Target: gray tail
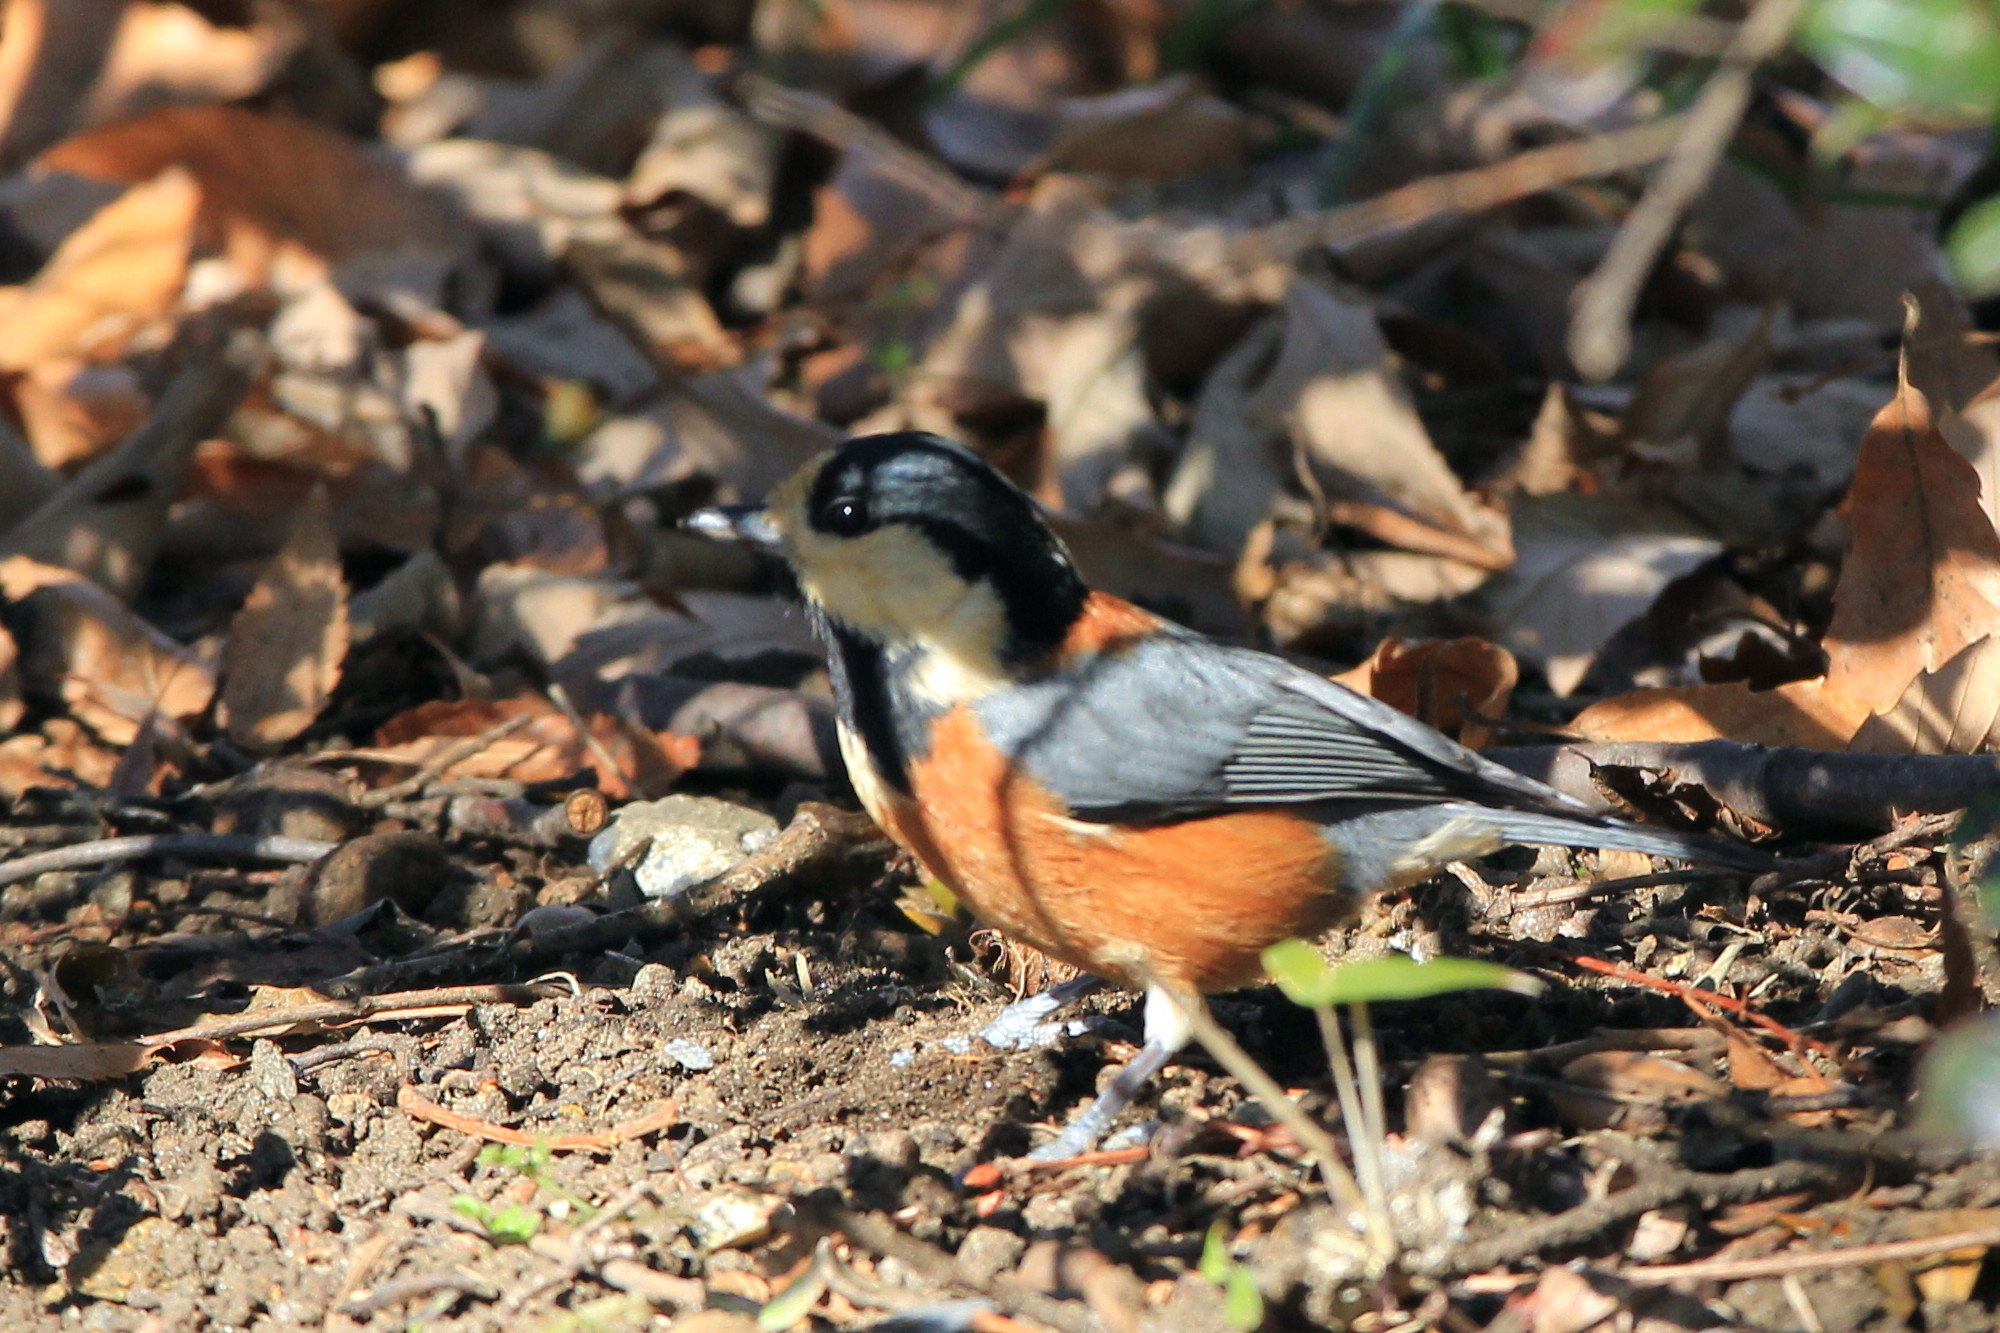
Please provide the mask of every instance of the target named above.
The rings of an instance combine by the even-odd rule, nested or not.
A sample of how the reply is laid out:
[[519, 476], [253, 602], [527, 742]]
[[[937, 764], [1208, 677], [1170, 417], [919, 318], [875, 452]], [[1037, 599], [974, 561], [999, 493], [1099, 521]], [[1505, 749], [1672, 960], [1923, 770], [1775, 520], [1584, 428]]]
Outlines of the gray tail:
[[1473, 808], [1472, 813], [1492, 824], [1508, 839], [1522, 843], [1635, 851], [1702, 864], [1712, 864], [1757, 873], [1774, 869], [1778, 862], [1770, 855], [1750, 845], [1707, 836], [1646, 827], [1608, 818], [1577, 817], [1522, 811]]

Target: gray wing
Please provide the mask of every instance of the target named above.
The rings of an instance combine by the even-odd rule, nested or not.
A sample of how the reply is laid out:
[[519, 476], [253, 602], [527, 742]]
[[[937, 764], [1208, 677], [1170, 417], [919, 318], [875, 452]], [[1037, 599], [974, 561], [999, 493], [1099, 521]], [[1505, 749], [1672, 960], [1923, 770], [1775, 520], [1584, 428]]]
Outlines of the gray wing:
[[988, 733], [1034, 778], [1085, 818], [1137, 818], [1243, 805], [1347, 802], [1380, 803], [1463, 799], [1520, 809], [1590, 817], [1586, 807], [1447, 740], [1404, 714], [1271, 655], [1222, 646], [1193, 635], [1170, 630], [1064, 669], [1047, 679], [1007, 690], [976, 705]]

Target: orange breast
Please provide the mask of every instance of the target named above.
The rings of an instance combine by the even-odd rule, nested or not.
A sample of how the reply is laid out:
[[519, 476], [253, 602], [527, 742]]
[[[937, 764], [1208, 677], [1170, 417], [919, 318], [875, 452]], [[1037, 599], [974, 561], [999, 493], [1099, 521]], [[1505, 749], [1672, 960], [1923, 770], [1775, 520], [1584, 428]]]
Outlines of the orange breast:
[[935, 724], [930, 752], [911, 770], [913, 797], [882, 801], [876, 818], [985, 922], [1075, 966], [1131, 985], [1153, 979], [1178, 989], [1214, 991], [1242, 984], [1259, 976], [1261, 949], [1283, 938], [1318, 933], [1349, 907], [1334, 890], [1328, 847], [1312, 823], [1280, 812], [1235, 813], [1152, 827], [1091, 824], [1071, 819], [1062, 805], [988, 746], [971, 712], [961, 704]]

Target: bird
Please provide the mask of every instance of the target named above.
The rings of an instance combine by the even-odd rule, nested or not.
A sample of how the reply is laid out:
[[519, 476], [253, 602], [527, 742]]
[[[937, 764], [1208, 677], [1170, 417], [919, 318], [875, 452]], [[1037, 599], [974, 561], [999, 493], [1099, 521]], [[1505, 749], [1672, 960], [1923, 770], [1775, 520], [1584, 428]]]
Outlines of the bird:
[[1099, 1096], [1031, 1156], [1062, 1160], [1093, 1148], [1126, 1106], [1188, 1040], [1203, 997], [1260, 980], [1265, 947], [1335, 926], [1371, 896], [1420, 882], [1448, 865], [1517, 843], [1621, 849], [1758, 871], [1772, 859], [1747, 845], [1619, 821], [1462, 747], [1416, 719], [1272, 653], [1218, 642], [1088, 584], [1031, 497], [974, 452], [931, 433], [905, 431], [857, 436], [808, 462], [758, 505], [713, 506], [687, 516], [688, 530], [745, 544], [788, 565], [829, 664], [840, 750], [854, 791], [875, 821], [984, 924], [1080, 970], [1079, 981], [1016, 1004], [985, 1032], [996, 1045], [1016, 1044], [1045, 1017], [1095, 984], [1111, 982], [1145, 992], [1143, 1045]]

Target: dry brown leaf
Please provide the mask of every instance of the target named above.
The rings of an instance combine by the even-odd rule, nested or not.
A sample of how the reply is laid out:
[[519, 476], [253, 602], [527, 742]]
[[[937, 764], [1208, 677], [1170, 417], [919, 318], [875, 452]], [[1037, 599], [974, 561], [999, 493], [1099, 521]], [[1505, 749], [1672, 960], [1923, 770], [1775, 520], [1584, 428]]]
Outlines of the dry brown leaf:
[[0, 732], [10, 732], [19, 722], [25, 709], [20, 690], [21, 685], [18, 664], [19, 653], [15, 640], [4, 626], [0, 626]]
[[2000, 625], [2000, 534], [1980, 506], [1977, 473], [1942, 439], [1921, 393], [1906, 385], [1877, 417], [1863, 445], [1854, 480], [1842, 512], [1853, 536], [1834, 595], [1835, 613], [1824, 638], [1828, 688], [1877, 710], [1893, 708], [1919, 674], [1934, 671]]
[[170, 312], [184, 285], [202, 195], [193, 177], [181, 170], [165, 170], [142, 180], [70, 235], [28, 285], [0, 290], [0, 370], [21, 372], [56, 358], [110, 358], [119, 354], [133, 334]]
[[1572, 728], [1586, 739], [1598, 741], [1693, 742], [1724, 738], [1771, 746], [1791, 746], [1840, 751], [1871, 713], [1867, 706], [1828, 689], [1823, 678], [1784, 684], [1767, 691], [1757, 691], [1740, 681], [1669, 688], [1636, 690], [1595, 703], [1572, 720]]
[[1232, 562], [1210, 552], [1167, 541], [1135, 524], [1121, 523], [1111, 516], [1072, 517], [1052, 513], [1049, 520], [1076, 560], [1087, 583], [1139, 603], [1203, 632], [1234, 637], [1244, 634], [1248, 618], [1232, 587]]
[[[1912, 1265], [1914, 1280], [1925, 1298], [1947, 1308], [1964, 1308], [1972, 1297], [1991, 1247], [1973, 1246], [1948, 1252], [1930, 1261]], [[1959, 1232], [1987, 1230], [2000, 1224], [2000, 1209], [1990, 1208], [1946, 1208], [1912, 1213], [1906, 1220], [1911, 1234], [1917, 1236], [1948, 1235]]]
[[35, 456], [46, 468], [69, 470], [99, 453], [143, 424], [152, 404], [131, 367], [122, 363], [96, 364], [73, 358], [49, 358], [28, 369], [14, 384], [14, 403]]
[[1333, 679], [1357, 691], [1375, 697], [1476, 749], [1492, 740], [1491, 728], [1476, 719], [1497, 717], [1505, 712], [1518, 676], [1518, 666], [1507, 649], [1478, 637], [1408, 641], [1393, 637], [1384, 639], [1367, 661]]
[[183, 4], [141, 0], [126, 7], [103, 68], [85, 106], [78, 125], [96, 125], [144, 111], [165, 102], [231, 102], [251, 97], [265, 86], [289, 53], [273, 26], [222, 27]]
[[68, 477], [62, 487], [0, 537], [0, 552], [23, 555], [74, 570], [122, 598], [134, 595], [150, 572], [189, 459], [197, 444], [219, 428], [239, 401], [261, 357], [262, 340], [247, 331], [232, 331], [227, 318], [198, 317], [186, 321], [162, 361], [174, 368], [145, 425]]
[[1542, 668], [1556, 694], [1567, 695], [1580, 684], [1602, 646], [1621, 627], [1647, 611], [1667, 584], [1720, 553], [1723, 545], [1671, 511], [1613, 498], [1562, 493], [1518, 497], [1513, 512], [1515, 564], [1481, 589], [1481, 598], [1498, 628], [1495, 637], [1521, 659]]
[[[608, 792], [649, 797], [662, 796], [680, 774], [700, 762], [701, 743], [696, 737], [651, 731], [601, 713], [587, 719], [594, 746], [586, 742], [569, 718], [546, 700], [531, 696], [501, 701], [469, 700], [425, 703], [389, 719], [377, 732], [375, 747], [340, 756], [419, 767], [464, 738], [479, 735], [512, 718], [526, 714], [536, 719], [523, 729], [500, 738], [446, 771], [448, 777], [489, 777], [534, 782], [566, 778], [586, 769], [595, 770], [599, 784]], [[611, 758], [616, 768], [606, 768], [604, 757]]]
[[205, 239], [214, 239], [252, 285], [263, 283], [281, 254], [329, 265], [381, 252], [454, 253], [450, 238], [458, 234], [448, 214], [383, 161], [364, 154], [354, 142], [315, 125], [227, 106], [169, 108], [72, 138], [42, 154], [40, 166], [100, 180], [146, 181], [175, 166], [183, 167], [198, 182]]
[[1492, 517], [1480, 510], [1432, 442], [1396, 372], [1370, 306], [1306, 279], [1297, 279], [1287, 294], [1285, 341], [1264, 388], [1247, 405], [1251, 417], [1268, 425], [1284, 422], [1308, 454], [1331, 496], [1385, 503], [1447, 533], [1473, 537], [1497, 551], [1505, 551], [1505, 539], [1493, 530]]
[[129, 745], [145, 719], [155, 712], [178, 721], [189, 721], [205, 711], [215, 692], [215, 670], [206, 657], [175, 642], [135, 616], [105, 590], [79, 575], [19, 555], [0, 560], [0, 589], [21, 611], [21, 675], [29, 689], [62, 697], [75, 717], [112, 745]]
[[1095, 96], [1066, 99], [1057, 107], [1053, 141], [1035, 172], [1058, 170], [1088, 172], [1129, 179], [1169, 180], [1242, 162], [1249, 145], [1248, 119], [1234, 105], [1206, 91], [1191, 75], [1177, 74], [1152, 84]]
[[0, 795], [12, 800], [31, 787], [104, 789], [114, 771], [117, 755], [94, 742], [84, 728], [68, 718], [50, 718], [38, 733], [22, 733], [0, 743]]
[[1666, 1131], [1674, 1120], [1674, 1109], [1726, 1096], [1727, 1088], [1713, 1078], [1681, 1062], [1645, 1051], [1606, 1051], [1583, 1055], [1563, 1067], [1563, 1087], [1550, 1093], [1558, 1111], [1569, 1124], [1584, 1129], [1617, 1128], [1636, 1135]]
[[161, 1048], [158, 1044], [136, 1043], [88, 1043], [71, 1045], [0, 1047], [0, 1078], [12, 1076], [60, 1080], [93, 1081], [126, 1076], [147, 1067]]
[[1533, 1290], [1517, 1302], [1520, 1312], [1526, 1315], [1528, 1333], [1595, 1333], [1612, 1327], [1612, 1320], [1626, 1304], [1616, 1295], [1597, 1290], [1587, 1275], [1562, 1267], [1551, 1267], [1542, 1273]]
[[1770, 360], [1771, 347], [1768, 335], [1773, 308], [1767, 307], [1751, 328], [1739, 336], [1720, 337], [1654, 363], [1642, 379], [1623, 421], [1623, 442], [1643, 457], [1719, 469], [1727, 463], [1730, 419], [1734, 406]]
[[1971, 465], [1978, 477], [1980, 505], [1991, 521], [2000, 527], [2000, 377], [1996, 377], [1957, 411], [1945, 410], [1939, 413], [1939, 429], [1953, 449]]
[[2000, 743], [2000, 635], [1992, 635], [1967, 646], [1939, 668], [1919, 674], [1893, 706], [1866, 719], [1847, 747], [1856, 752], [1886, 754], [1973, 754], [1989, 751]]
[[298, 736], [320, 715], [338, 682], [349, 641], [347, 598], [327, 491], [323, 485], [312, 491], [286, 543], [263, 573], [232, 621], [224, 656], [224, 679], [220, 719], [233, 740], [251, 750], [268, 750]]

